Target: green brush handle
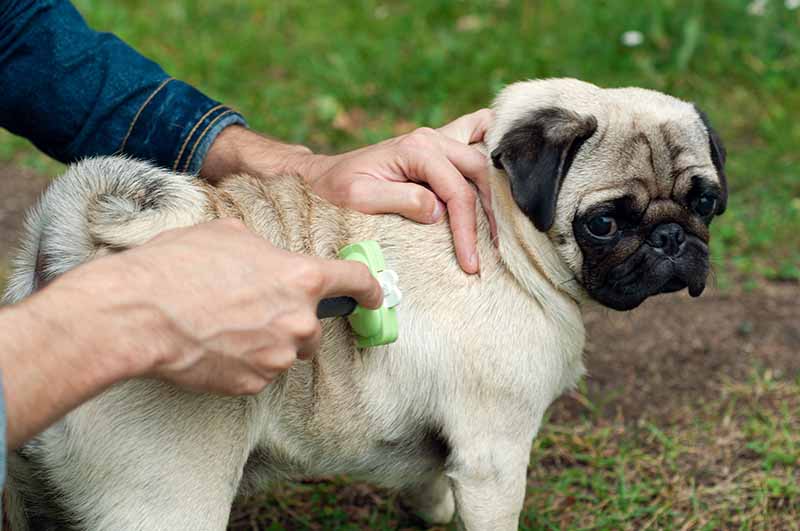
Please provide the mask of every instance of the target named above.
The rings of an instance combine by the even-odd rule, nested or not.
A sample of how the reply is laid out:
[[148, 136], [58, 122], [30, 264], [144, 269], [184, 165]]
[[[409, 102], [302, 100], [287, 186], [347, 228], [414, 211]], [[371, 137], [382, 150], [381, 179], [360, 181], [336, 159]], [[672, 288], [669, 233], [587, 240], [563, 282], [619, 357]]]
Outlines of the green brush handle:
[[[349, 315], [348, 320], [357, 339], [358, 347], [371, 347], [388, 344], [397, 340], [399, 330], [396, 309], [389, 307], [385, 304], [379, 308], [373, 310], [359, 306]], [[347, 245], [338, 253], [341, 259], [358, 261], [365, 264], [376, 279], [380, 273], [386, 269], [383, 254], [377, 242], [370, 240]]]

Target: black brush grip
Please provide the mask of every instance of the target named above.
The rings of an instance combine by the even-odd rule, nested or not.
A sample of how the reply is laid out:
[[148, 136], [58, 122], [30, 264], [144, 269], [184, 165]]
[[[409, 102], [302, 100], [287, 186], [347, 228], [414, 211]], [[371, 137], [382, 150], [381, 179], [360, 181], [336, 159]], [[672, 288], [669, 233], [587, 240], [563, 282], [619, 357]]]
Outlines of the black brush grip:
[[319, 302], [316, 313], [318, 318], [322, 319], [341, 316], [346, 316], [350, 314], [357, 308], [357, 301], [351, 297], [342, 296], [340, 297], [336, 297], [323, 299]]

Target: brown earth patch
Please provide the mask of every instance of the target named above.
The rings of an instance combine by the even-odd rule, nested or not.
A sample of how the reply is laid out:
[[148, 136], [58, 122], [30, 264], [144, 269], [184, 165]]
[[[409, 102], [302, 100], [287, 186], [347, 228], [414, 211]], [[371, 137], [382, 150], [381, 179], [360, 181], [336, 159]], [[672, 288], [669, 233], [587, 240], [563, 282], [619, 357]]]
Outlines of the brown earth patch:
[[[645, 417], [654, 422], [671, 423], [691, 415], [692, 410], [710, 399], [715, 399], [721, 382], [746, 379], [754, 367], [770, 371], [777, 378], [800, 375], [800, 284], [788, 283], [763, 284], [757, 290], [726, 293], [710, 292], [694, 300], [685, 294], [660, 296], [649, 300], [633, 312], [621, 313], [594, 307], [586, 311], [587, 339], [585, 358], [587, 367], [586, 396], [603, 416], [620, 415], [632, 421]], [[586, 409], [575, 393], [560, 399], [552, 409], [553, 420], [567, 421]]]
[[12, 166], [0, 164], [0, 271], [9, 256], [17, 244], [19, 233], [22, 226], [26, 210], [33, 205], [38, 196], [45, 188], [50, 181], [50, 177]]

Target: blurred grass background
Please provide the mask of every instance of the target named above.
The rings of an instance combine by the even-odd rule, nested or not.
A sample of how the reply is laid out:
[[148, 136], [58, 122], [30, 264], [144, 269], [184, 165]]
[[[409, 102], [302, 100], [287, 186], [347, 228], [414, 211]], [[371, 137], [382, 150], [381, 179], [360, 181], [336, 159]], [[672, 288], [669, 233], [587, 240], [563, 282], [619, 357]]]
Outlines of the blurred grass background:
[[[723, 289], [770, 280], [800, 280], [800, 9], [794, 0], [632, 0], [620, 1], [406, 0], [303, 1], [299, 0], [75, 0], [75, 4], [95, 28], [113, 32], [181, 78], [243, 112], [254, 129], [326, 152], [346, 150], [425, 125], [435, 126], [487, 104], [503, 84], [527, 78], [571, 76], [606, 86], [635, 85], [659, 90], [695, 102], [708, 113], [728, 148], [731, 197], [727, 214], [714, 223], [712, 247], [718, 285]], [[797, 466], [800, 451], [798, 382], [777, 384], [755, 372], [753, 384], [743, 387], [732, 383], [719, 391], [722, 398], [696, 425], [668, 430], [648, 425], [631, 436], [623, 425], [590, 419], [578, 426], [546, 428], [536, 444], [535, 465], [522, 526], [527, 529], [693, 528], [796, 529], [800, 511]], [[394, 528], [394, 508], [385, 499], [357, 514], [341, 508], [341, 485], [328, 483], [283, 489], [235, 510], [236, 529], [323, 529]], [[676, 479], [700, 466], [735, 466], [739, 443], [756, 456], [757, 465], [740, 483], [704, 485], [676, 486]], [[0, 160], [52, 174], [60, 169], [20, 139], [0, 131]], [[730, 460], [699, 453], [730, 452]], [[716, 429], [719, 419], [728, 418], [728, 431]], [[377, 495], [369, 492], [354, 495], [359, 499]], [[569, 467], [556, 467], [566, 459], [572, 460]], [[774, 397], [765, 410], [764, 397]], [[285, 514], [296, 515], [289, 525]]]

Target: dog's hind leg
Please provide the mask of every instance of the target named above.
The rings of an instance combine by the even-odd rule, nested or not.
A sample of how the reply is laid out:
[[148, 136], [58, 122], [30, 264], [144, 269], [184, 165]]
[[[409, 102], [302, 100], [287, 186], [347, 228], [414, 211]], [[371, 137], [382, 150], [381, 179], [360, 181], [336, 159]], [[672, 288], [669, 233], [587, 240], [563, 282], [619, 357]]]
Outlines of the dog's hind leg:
[[247, 425], [247, 399], [193, 394], [181, 391], [160, 382], [139, 380], [120, 385], [81, 407], [38, 438], [32, 448], [38, 470], [47, 480], [47, 486], [55, 505], [67, 520], [66, 526], [90, 530], [164, 530], [221, 531], [226, 528], [230, 511], [250, 449], [250, 438]]
[[444, 474], [437, 474], [428, 483], [408, 489], [402, 493], [402, 503], [415, 514], [429, 524], [447, 524], [452, 520], [455, 509], [455, 503], [450, 482]]

